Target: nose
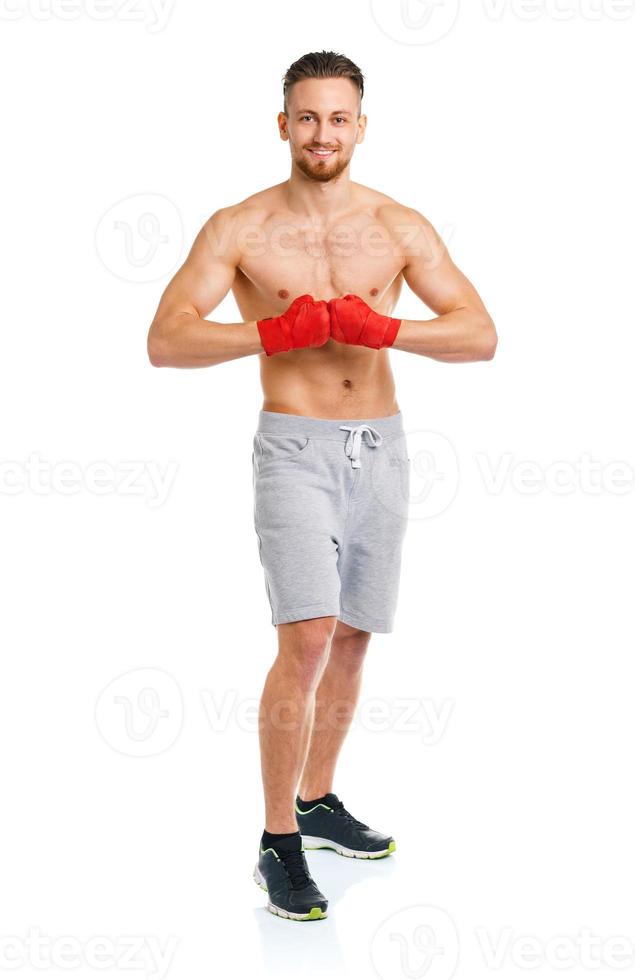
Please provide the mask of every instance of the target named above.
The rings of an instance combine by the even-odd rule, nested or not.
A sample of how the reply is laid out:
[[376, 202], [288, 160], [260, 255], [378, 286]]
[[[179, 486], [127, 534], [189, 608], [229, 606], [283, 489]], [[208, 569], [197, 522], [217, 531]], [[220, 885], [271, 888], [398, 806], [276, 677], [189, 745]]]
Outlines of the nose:
[[329, 124], [328, 120], [324, 120], [318, 124], [318, 127], [315, 133], [315, 141], [320, 144], [321, 147], [328, 147], [333, 146], [329, 136]]

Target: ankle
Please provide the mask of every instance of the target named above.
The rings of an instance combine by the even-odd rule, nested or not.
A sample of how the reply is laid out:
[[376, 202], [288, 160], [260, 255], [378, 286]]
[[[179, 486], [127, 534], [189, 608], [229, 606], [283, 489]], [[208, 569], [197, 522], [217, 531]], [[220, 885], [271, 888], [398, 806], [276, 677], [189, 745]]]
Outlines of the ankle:
[[329, 787], [314, 792], [310, 789], [303, 789], [298, 792], [299, 799], [304, 802], [312, 801], [317, 799], [321, 799], [328, 794], [332, 793], [332, 789]]
[[290, 835], [299, 832], [297, 821], [284, 820], [274, 821], [276, 820], [266, 821], [265, 831], [268, 833], [281, 836], [284, 835]]
[[278, 833], [269, 831], [265, 828], [261, 836], [261, 840], [264, 846], [273, 846], [281, 840], [286, 840], [291, 844], [296, 843], [301, 846], [301, 836], [298, 830]]

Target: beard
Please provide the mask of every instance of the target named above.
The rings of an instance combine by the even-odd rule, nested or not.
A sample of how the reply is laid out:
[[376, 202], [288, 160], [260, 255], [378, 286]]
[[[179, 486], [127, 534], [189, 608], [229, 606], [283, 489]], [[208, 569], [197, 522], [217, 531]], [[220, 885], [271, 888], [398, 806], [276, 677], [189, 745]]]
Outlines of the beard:
[[298, 155], [294, 156], [293, 161], [301, 172], [308, 178], [317, 182], [328, 182], [337, 178], [346, 168], [350, 161], [350, 157], [347, 159], [342, 158], [342, 151], [338, 150], [334, 156], [327, 161], [320, 161], [319, 159], [311, 160], [301, 151]]

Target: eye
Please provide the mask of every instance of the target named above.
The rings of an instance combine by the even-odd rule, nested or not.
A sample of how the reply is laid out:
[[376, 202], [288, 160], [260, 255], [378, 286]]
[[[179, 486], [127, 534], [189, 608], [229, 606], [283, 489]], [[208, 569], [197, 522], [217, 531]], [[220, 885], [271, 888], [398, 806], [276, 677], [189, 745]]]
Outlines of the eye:
[[344, 117], [343, 117], [339, 116], [341, 117], [336, 117], [336, 121], [339, 120], [343, 121], [341, 122], [345, 122], [345, 121]]
[[306, 114], [301, 117], [302, 120], [308, 119], [310, 119], [313, 117], [309, 114]]

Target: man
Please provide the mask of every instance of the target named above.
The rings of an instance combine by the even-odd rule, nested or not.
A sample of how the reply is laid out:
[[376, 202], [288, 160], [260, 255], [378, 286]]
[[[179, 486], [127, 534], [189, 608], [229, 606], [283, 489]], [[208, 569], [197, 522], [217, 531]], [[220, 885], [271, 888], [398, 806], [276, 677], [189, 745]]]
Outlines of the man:
[[[259, 354], [264, 400], [253, 445], [254, 520], [279, 649], [266, 681], [260, 707], [260, 744], [266, 820], [254, 877], [268, 893], [269, 911], [295, 920], [325, 918], [328, 902], [310, 875], [303, 848], [329, 847], [346, 857], [377, 858], [395, 850], [394, 840], [352, 817], [332, 790], [336, 761], [358, 699], [362, 667], [371, 632], [392, 632], [408, 503], [409, 460], [401, 413], [397, 404], [388, 347], [453, 363], [491, 359], [497, 344], [495, 327], [474, 287], [455, 266], [438, 234], [420, 213], [350, 179], [350, 164], [356, 145], [363, 141], [368, 119], [361, 113], [364, 79], [358, 67], [342, 55], [324, 51], [303, 56], [284, 75], [284, 110], [277, 115], [280, 138], [290, 144], [291, 177], [213, 214], [200, 231], [185, 262], [164, 291], [148, 336], [148, 353], [153, 366], [202, 367]], [[428, 321], [399, 320], [390, 316], [404, 282], [438, 316]], [[231, 289], [244, 322], [223, 324], [204, 319]]]

